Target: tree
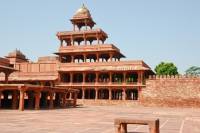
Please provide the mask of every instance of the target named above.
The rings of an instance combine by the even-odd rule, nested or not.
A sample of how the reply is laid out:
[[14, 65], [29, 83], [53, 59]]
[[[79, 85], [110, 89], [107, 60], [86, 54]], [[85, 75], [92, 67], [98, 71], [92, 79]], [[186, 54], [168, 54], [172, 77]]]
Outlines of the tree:
[[193, 66], [189, 68], [185, 71], [187, 75], [191, 75], [200, 76], [200, 67], [194, 66]]
[[155, 71], [157, 75], [177, 75], [178, 73], [177, 67], [172, 63], [171, 62], [167, 63], [169, 62], [162, 62], [156, 66]]

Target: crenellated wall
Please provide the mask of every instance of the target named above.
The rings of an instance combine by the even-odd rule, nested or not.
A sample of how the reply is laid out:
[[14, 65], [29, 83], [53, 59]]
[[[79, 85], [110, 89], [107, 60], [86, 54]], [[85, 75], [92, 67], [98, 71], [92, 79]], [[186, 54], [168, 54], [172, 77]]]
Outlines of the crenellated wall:
[[200, 107], [200, 77], [190, 76], [179, 76], [181, 75], [169, 76], [164, 75], [160, 76], [157, 76], [153, 75], [155, 76], [150, 76], [146, 81], [146, 87], [142, 89], [141, 98], [141, 104], [149, 106], [165, 106], [172, 107], [176, 106], [185, 107]]

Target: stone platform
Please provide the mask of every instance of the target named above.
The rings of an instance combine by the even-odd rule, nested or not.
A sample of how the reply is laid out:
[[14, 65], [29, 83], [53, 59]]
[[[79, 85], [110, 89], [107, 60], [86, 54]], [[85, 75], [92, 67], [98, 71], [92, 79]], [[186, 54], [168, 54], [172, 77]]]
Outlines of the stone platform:
[[[160, 133], [200, 133], [200, 109], [165, 108], [147, 107], [135, 106], [131, 107], [121, 106], [114, 105], [116, 106], [81, 106], [77, 108], [60, 109], [50, 110], [37, 110], [39, 111], [31, 110], [26, 110], [23, 112], [16, 110], [0, 110], [0, 132], [3, 133], [57, 133], [114, 133], [114, 118], [118, 117], [149, 118], [160, 118]], [[137, 132], [138, 133], [143, 133], [148, 131], [148, 126], [138, 125], [130, 125], [127, 130], [131, 133]]]

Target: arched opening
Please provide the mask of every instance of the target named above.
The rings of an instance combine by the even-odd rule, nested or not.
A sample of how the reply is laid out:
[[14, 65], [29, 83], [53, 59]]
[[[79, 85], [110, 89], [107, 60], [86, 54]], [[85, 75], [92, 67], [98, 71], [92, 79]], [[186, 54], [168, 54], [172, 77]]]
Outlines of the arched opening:
[[51, 82], [50, 81], [46, 81], [44, 85], [45, 86], [49, 86], [50, 87], [51, 86]]
[[48, 106], [48, 93], [46, 92], [41, 92], [40, 105], [41, 108], [47, 108]]
[[94, 73], [89, 73], [85, 75], [87, 76], [86, 77], [85, 81], [88, 82], [95, 82], [96, 76], [96, 74]]
[[98, 99], [109, 99], [109, 90], [105, 88], [101, 88], [103, 89], [99, 89], [98, 92]]
[[90, 43], [91, 46], [92, 44], [92, 43], [95, 39], [96, 41], [96, 37], [89, 36], [91, 37], [87, 37], [87, 39]]
[[95, 89], [93, 88], [88, 88], [90, 89], [86, 89], [85, 92], [85, 99], [95, 99]]
[[72, 59], [70, 55], [62, 55], [64, 56], [60, 55], [61, 57], [61, 62], [64, 63], [71, 63], [72, 61]]
[[127, 73], [126, 78], [126, 82], [129, 83], [137, 83], [138, 79], [138, 74], [135, 72], [130, 72], [132, 73]]
[[59, 93], [55, 93], [54, 107], [61, 107], [61, 94]]
[[42, 82], [38, 81], [29, 81], [28, 84], [35, 85], [42, 85]]
[[78, 37], [80, 38], [76, 38], [75, 41], [76, 43], [77, 41], [76, 45], [81, 45], [83, 43], [80, 43], [84, 41], [84, 38], [82, 37]]
[[88, 54], [86, 57], [86, 62], [95, 62], [97, 58], [95, 54]]
[[112, 74], [112, 82], [118, 83], [122, 83], [123, 81], [123, 74], [121, 73], [116, 73]]
[[26, 92], [28, 98], [29, 99], [25, 100], [25, 108], [33, 109], [35, 106], [35, 100], [34, 91], [29, 90], [29, 91]]
[[60, 44], [61, 42], [61, 46], [66, 47], [67, 45], [66, 40], [61, 40]]
[[134, 89], [128, 89], [126, 90], [127, 96], [127, 100], [138, 100], [138, 89], [136, 88], [132, 88]]
[[70, 82], [70, 74], [68, 73], [62, 73], [60, 74], [61, 76], [61, 82], [68, 83]]
[[100, 73], [99, 76], [99, 82], [108, 83], [109, 81], [109, 74], [107, 73]]
[[122, 89], [113, 89], [112, 92], [112, 100], [122, 100]]
[[77, 63], [85, 62], [84, 61], [84, 56], [82, 55], [76, 55], [74, 58], [74, 62]]
[[107, 62], [110, 57], [109, 54], [100, 54], [99, 57], [99, 61], [102, 62]]
[[3, 92], [2, 90], [1, 99], [0, 106], [1, 108], [10, 109], [18, 109], [19, 107], [19, 91], [17, 90], [4, 90]]
[[73, 76], [73, 82], [75, 83], [79, 83], [83, 82], [83, 77], [82, 73], [75, 73]]
[[98, 43], [97, 39], [96, 41], [95, 39], [92, 43], [92, 45], [97, 45]]
[[[2, 78], [5, 79], [5, 75], [6, 76], [4, 72], [0, 72], [0, 77], [4, 77]], [[5, 80], [1, 81], [0, 82], [1, 83], [5, 83]]]

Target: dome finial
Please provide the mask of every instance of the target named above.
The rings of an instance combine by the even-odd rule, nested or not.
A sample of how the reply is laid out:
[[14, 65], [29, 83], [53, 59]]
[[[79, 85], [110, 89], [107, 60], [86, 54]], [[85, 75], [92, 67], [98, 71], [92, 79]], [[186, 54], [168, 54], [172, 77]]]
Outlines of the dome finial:
[[74, 16], [72, 17], [77, 18], [91, 18], [90, 12], [87, 8], [84, 3], [83, 3], [81, 7], [76, 11]]

